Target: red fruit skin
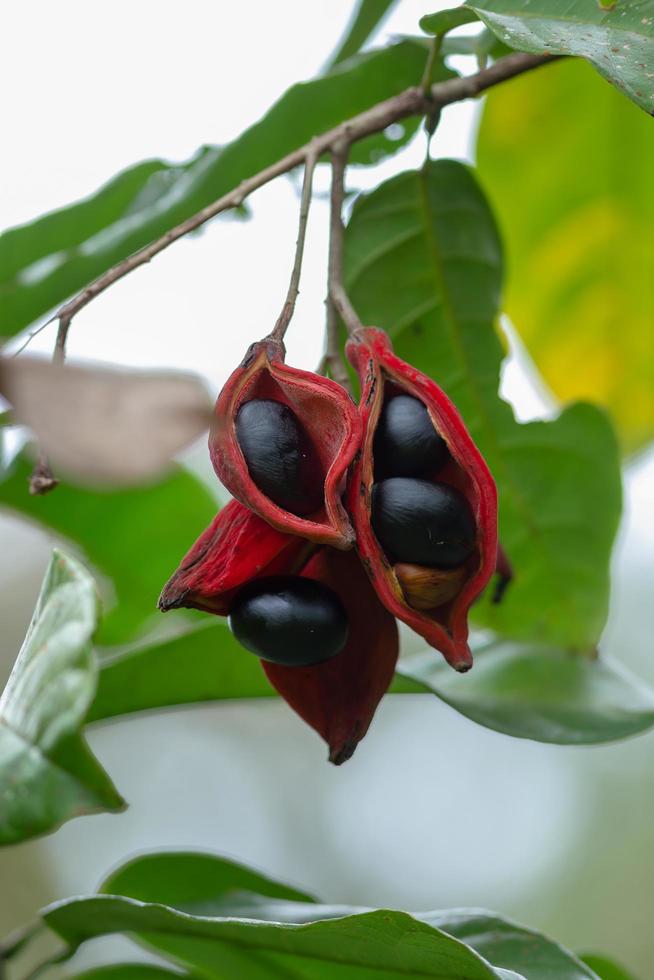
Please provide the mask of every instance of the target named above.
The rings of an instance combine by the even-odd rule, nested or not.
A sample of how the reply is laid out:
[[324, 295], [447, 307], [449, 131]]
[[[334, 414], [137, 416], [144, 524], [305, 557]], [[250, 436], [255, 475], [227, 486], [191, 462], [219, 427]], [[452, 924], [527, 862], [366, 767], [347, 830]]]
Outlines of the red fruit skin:
[[[380, 602], [354, 551], [345, 552], [314, 545], [299, 537], [280, 532], [236, 500], [232, 500], [218, 515], [189, 551], [161, 594], [158, 607], [163, 611], [181, 607], [188, 607], [223, 616], [228, 615], [234, 596], [250, 580], [271, 575], [300, 574], [324, 583], [340, 596], [348, 615], [349, 631], [345, 648], [331, 661], [307, 667], [286, 667], [261, 661], [264, 669], [273, 686], [297, 713], [323, 737], [329, 746], [331, 761], [338, 765], [348, 760], [367, 731], [377, 705], [391, 683], [398, 655], [399, 644], [396, 621]], [[252, 655], [244, 650], [245, 658]]]
[[[493, 478], [456, 408], [434, 381], [396, 356], [386, 333], [378, 328], [368, 327], [357, 331], [346, 347], [347, 356], [358, 372], [361, 384], [360, 412], [364, 431], [361, 453], [352, 469], [347, 494], [348, 508], [353, 518], [360, 558], [384, 606], [443, 654], [448, 663], [458, 671], [468, 670], [472, 665], [472, 655], [468, 645], [468, 610], [495, 572], [498, 551], [497, 528], [497, 493]], [[469, 560], [469, 574], [461, 590], [453, 600], [434, 610], [423, 612], [408, 606], [398, 581], [374, 534], [370, 520], [371, 492], [373, 481], [373, 439], [387, 386], [417, 398], [425, 404], [435, 428], [446, 442], [452, 459], [438, 476], [438, 480], [453, 485], [465, 495], [474, 515], [477, 531], [475, 555]]]
[[321, 664], [303, 667], [289, 667], [262, 661], [264, 669], [274, 687], [301, 718], [317, 731], [329, 745], [329, 760], [337, 766], [348, 760], [367, 731], [377, 706], [392, 681], [399, 652], [398, 630], [394, 616], [382, 605], [355, 552], [344, 553], [323, 547], [309, 561], [302, 571], [301, 575], [325, 584], [339, 595], [348, 615], [349, 631], [346, 646], [337, 656]]
[[[230, 376], [216, 402], [215, 421], [209, 436], [209, 449], [214, 468], [220, 480], [231, 493], [275, 528], [288, 534], [298, 535], [319, 544], [327, 544], [340, 549], [350, 549], [354, 542], [354, 532], [342, 500], [348, 469], [359, 446], [361, 435], [361, 421], [355, 405], [345, 389], [330, 379], [285, 365], [283, 343], [266, 338], [250, 347], [242, 363]], [[323, 507], [309, 518], [298, 516], [278, 506], [257, 487], [251, 478], [236, 436], [236, 417], [241, 404], [255, 398], [268, 398], [284, 403], [293, 411], [306, 430], [316, 450], [324, 477]]]
[[163, 611], [181, 607], [194, 608], [223, 616], [227, 616], [234, 594], [249, 581], [263, 576], [293, 573], [306, 559], [310, 545], [300, 538], [284, 534], [273, 527], [238, 501], [233, 499], [222, 509], [185, 556], [180, 566], [163, 589], [158, 606]]

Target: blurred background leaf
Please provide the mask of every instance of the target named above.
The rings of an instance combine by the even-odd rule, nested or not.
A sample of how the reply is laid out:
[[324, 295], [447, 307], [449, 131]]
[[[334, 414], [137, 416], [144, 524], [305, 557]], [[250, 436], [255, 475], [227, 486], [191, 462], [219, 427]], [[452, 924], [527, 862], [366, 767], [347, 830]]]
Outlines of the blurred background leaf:
[[107, 589], [105, 605], [108, 611], [97, 636], [106, 644], [122, 643], [143, 629], [148, 620], [155, 616], [158, 596], [165, 582], [195, 539], [214, 517], [218, 506], [206, 488], [186, 470], [177, 468], [163, 480], [150, 486], [107, 492], [61, 485], [49, 496], [35, 497], [28, 493], [26, 486], [33, 466], [28, 454], [22, 454], [15, 462], [8, 477], [0, 485], [0, 505], [35, 522], [76, 545], [92, 565], [111, 579], [114, 595]]
[[602, 980], [636, 980], [633, 974], [628, 973], [614, 962], [603, 956], [589, 954], [582, 957], [583, 962], [587, 964], [597, 975]]
[[654, 439], [654, 241], [651, 234], [654, 215], [651, 175], [654, 164], [654, 126], [651, 119], [629, 104], [581, 61], [565, 60], [547, 67], [546, 77], [527, 74], [487, 96], [478, 138], [478, 172], [497, 216], [507, 252], [508, 278], [506, 310], [550, 387], [562, 399], [582, 398], [602, 403], [612, 411], [625, 449], [632, 450]]
[[470, 0], [469, 4], [502, 41], [519, 50], [540, 54], [576, 55], [588, 59], [600, 73], [649, 114], [654, 113], [654, 87], [651, 69], [654, 58], [654, 13], [651, 4], [637, 0], [610, 0], [605, 4], [592, 0], [576, 0], [572, 4], [564, 0]]
[[500, 499], [500, 536], [517, 574], [502, 604], [494, 607], [487, 599], [475, 607], [474, 617], [504, 636], [582, 649], [594, 646], [604, 625], [608, 606], [610, 553], [621, 509], [619, 460], [614, 436], [606, 415], [588, 404], [569, 405], [555, 421], [517, 424], [509, 407], [498, 395], [502, 348], [494, 327], [499, 310], [502, 271], [501, 246], [490, 209], [470, 170], [455, 161], [438, 160], [424, 170], [401, 174], [356, 201], [346, 233], [345, 272], [354, 305], [364, 322], [388, 329], [398, 354], [436, 380], [460, 410], [497, 481]]
[[[292, 86], [272, 107], [266, 115], [226, 147], [205, 147], [188, 164], [170, 166], [156, 160], [141, 164], [117, 176], [94, 196], [9, 231], [0, 236], [0, 320], [5, 337], [17, 333], [116, 263], [232, 189], [242, 181], [339, 122], [420, 81], [427, 53], [419, 46], [406, 41], [358, 56], [341, 64], [329, 75]], [[414, 133], [417, 123], [408, 122], [390, 135], [379, 134], [356, 145], [353, 162], [371, 163], [397, 151]], [[442, 78], [452, 75], [441, 62], [435, 77]]]
[[329, 60], [328, 70], [332, 69], [337, 65], [358, 53], [374, 31], [380, 26], [386, 16], [396, 4], [398, 0], [359, 0], [353, 10], [352, 15], [344, 36], [337, 49]]
[[0, 845], [14, 843], [48, 831], [71, 817], [100, 810], [116, 811], [123, 808], [123, 802], [108, 776], [91, 753], [80, 732], [95, 690], [97, 667], [90, 643], [98, 618], [98, 601], [93, 579], [81, 565], [55, 550], [49, 565], [26, 638], [0, 701]]
[[226, 620], [205, 616], [197, 628], [173, 637], [151, 640], [117, 654], [103, 656], [97, 693], [88, 720], [95, 721], [155, 708], [212, 701], [277, 696], [262, 670], [259, 659], [247, 651], [236, 641], [228, 627]]

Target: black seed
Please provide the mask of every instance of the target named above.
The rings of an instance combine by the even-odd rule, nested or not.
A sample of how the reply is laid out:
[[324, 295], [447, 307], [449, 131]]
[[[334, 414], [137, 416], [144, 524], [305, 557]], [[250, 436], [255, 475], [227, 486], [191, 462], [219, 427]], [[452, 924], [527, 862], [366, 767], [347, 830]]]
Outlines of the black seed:
[[453, 568], [462, 564], [473, 553], [475, 545], [475, 525], [473, 516], [465, 497], [454, 488], [444, 484], [415, 479], [399, 477], [385, 480], [372, 485], [372, 526], [384, 552], [393, 563], [404, 562], [438, 568]]
[[324, 482], [317, 455], [309, 437], [290, 408], [281, 402], [264, 399], [254, 399], [242, 405], [236, 417], [236, 435], [247, 464], [249, 473], [256, 486], [275, 503], [284, 509], [301, 516], [317, 511], [322, 503]]
[[348, 619], [341, 600], [334, 591], [314, 580], [293, 576], [280, 576], [255, 580], [238, 593], [230, 610], [229, 623], [233, 634], [242, 645], [262, 659], [287, 666], [304, 666], [320, 663], [337, 655], [344, 648], [348, 634]]
[[441, 468], [448, 456], [447, 445], [435, 429], [426, 407], [420, 400], [408, 395], [397, 395], [386, 402], [382, 409], [375, 435], [373, 451], [376, 477], [405, 476], [418, 477]]

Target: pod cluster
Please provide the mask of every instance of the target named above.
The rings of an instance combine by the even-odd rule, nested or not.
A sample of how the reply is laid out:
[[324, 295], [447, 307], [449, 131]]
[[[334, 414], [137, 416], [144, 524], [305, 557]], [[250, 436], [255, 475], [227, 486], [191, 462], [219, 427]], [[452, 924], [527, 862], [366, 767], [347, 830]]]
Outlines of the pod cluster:
[[387, 336], [368, 327], [348, 343], [347, 353], [361, 380], [361, 399], [358, 408], [344, 389], [332, 380], [285, 365], [282, 346], [269, 338], [252, 346], [218, 397], [208, 448], [216, 473], [234, 498], [193, 546], [161, 594], [160, 609], [188, 606], [226, 617], [239, 644], [259, 657], [270, 681], [295, 710], [327, 740], [333, 763], [347, 760], [367, 730], [377, 704], [391, 682], [399, 651], [397, 619], [403, 620], [440, 651], [457, 671], [472, 665], [467, 640], [467, 611], [494, 571], [497, 551], [496, 530], [497, 505], [493, 480], [453, 405], [435, 383], [395, 356]]

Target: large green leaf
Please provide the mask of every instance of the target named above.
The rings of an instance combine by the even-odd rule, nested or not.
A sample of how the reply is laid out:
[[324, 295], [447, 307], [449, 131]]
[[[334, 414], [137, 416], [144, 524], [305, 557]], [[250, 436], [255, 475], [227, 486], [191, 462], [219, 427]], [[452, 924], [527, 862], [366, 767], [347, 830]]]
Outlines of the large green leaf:
[[146, 902], [154, 901], [191, 914], [204, 915], [231, 914], [224, 910], [229, 902], [242, 901], [243, 892], [271, 898], [304, 903], [315, 903], [313, 896], [274, 881], [245, 866], [212, 854], [197, 852], [153, 852], [132, 859], [112, 873], [103, 883], [100, 890], [104, 894], [124, 896]]
[[650, 0], [616, 0], [608, 5], [592, 0], [512, 0], [469, 0], [467, 5], [475, 11], [503, 42], [519, 50], [535, 53], [577, 55], [588, 59], [603, 76], [614, 84], [646, 112], [654, 115], [654, 3]]
[[344, 37], [330, 61], [330, 69], [358, 53], [374, 31], [380, 24], [398, 0], [358, 0]]
[[471, 433], [489, 463], [500, 490], [500, 535], [517, 574], [500, 607], [485, 601], [475, 607], [475, 617], [503, 636], [581, 649], [595, 646], [606, 619], [609, 587], [609, 557], [620, 513], [621, 493], [617, 445], [606, 414], [585, 403], [568, 406], [555, 421], [517, 424], [509, 406], [497, 396], [502, 351], [494, 326], [499, 307], [502, 263], [500, 243], [490, 210], [470, 171], [460, 163], [443, 160], [430, 163], [425, 170], [401, 174], [356, 202], [346, 233], [346, 276], [352, 299], [364, 322], [388, 329], [398, 354], [438, 381], [461, 411]]
[[98, 603], [93, 579], [77, 562], [55, 551], [48, 569], [28, 632], [0, 702], [0, 844], [14, 843], [51, 830], [65, 820], [78, 815], [103, 810], [119, 811], [124, 803], [109, 778], [90, 752], [80, 732], [95, 690], [97, 669], [90, 641], [97, 623]]
[[[356, 977], [383, 977], [387, 980], [406, 980], [407, 976], [431, 977], [440, 980], [497, 980], [502, 976], [467, 946], [443, 932], [403, 912], [385, 910], [342, 915], [337, 918], [320, 919], [321, 907], [299, 906], [300, 923], [259, 921], [253, 918], [194, 917], [160, 904], [151, 904], [120, 897], [102, 896], [59, 903], [44, 912], [45, 922], [73, 947], [93, 937], [125, 931], [177, 962], [212, 976], [247, 976], [249, 980], [271, 980], [290, 975], [299, 980], [320, 980]], [[294, 903], [279, 903], [273, 911], [293, 915]], [[340, 910], [327, 909], [327, 914], [338, 915]]]
[[627, 972], [613, 961], [603, 956], [589, 954], [582, 957], [584, 963], [591, 967], [600, 980], [637, 980], [632, 974]]
[[480, 724], [512, 736], [562, 744], [591, 744], [618, 740], [654, 727], [654, 692], [615, 663], [607, 659], [591, 660], [557, 649], [548, 649], [541, 646], [495, 642], [475, 651], [475, 667], [466, 678], [458, 675], [430, 652], [405, 658], [399, 664], [399, 674], [424, 686], [458, 711]]
[[[117, 870], [101, 887], [103, 892], [141, 901], [164, 904], [191, 914], [216, 915], [241, 915], [250, 913], [254, 918], [268, 921], [305, 922], [333, 918], [338, 915], [355, 914], [370, 910], [319, 905], [306, 906], [307, 898], [269, 880], [233, 862], [207, 854], [153, 853], [133, 860]], [[540, 934], [486, 911], [473, 910], [431, 912], [414, 916], [465, 943], [495, 966], [522, 972], [531, 980], [550, 980], [554, 977], [575, 980], [592, 977], [592, 971], [585, 969], [575, 957], [556, 943]]]
[[[93, 197], [0, 235], [0, 319], [4, 336], [14, 335], [117, 262], [162, 234], [260, 170], [349, 117], [419, 82], [427, 53], [412, 42], [403, 42], [356, 57], [340, 65], [327, 76], [292, 86], [262, 119], [227, 146], [206, 148], [181, 168], [152, 161], [127, 170]], [[353, 161], [369, 163], [397, 150], [415, 130], [416, 121], [405, 123], [404, 139], [381, 133], [356, 146]], [[452, 75], [441, 63], [438, 69], [439, 79]]]
[[62, 485], [45, 497], [30, 496], [26, 487], [32, 463], [22, 455], [16, 462], [10, 477], [0, 484], [0, 507], [8, 507], [75, 543], [95, 567], [111, 578], [117, 603], [103, 624], [100, 635], [105, 643], [123, 642], [141, 628], [147, 619], [155, 615], [158, 596], [162, 588], [192, 543], [215, 515], [217, 505], [208, 492], [192, 474], [180, 469], [153, 486], [106, 492]]
[[564, 61], [548, 67], [544, 76], [526, 75], [488, 94], [478, 139], [478, 171], [498, 216], [507, 249], [509, 276], [506, 308], [548, 384], [561, 399], [585, 398], [605, 404], [614, 416], [626, 448], [633, 449], [654, 438], [654, 253], [651, 230], [654, 223], [654, 196], [651, 191], [651, 174], [654, 167], [654, 124], [581, 62]]
[[[121, 887], [121, 895], [76, 899], [56, 904], [43, 912], [44, 921], [74, 949], [87, 939], [113, 932], [124, 932], [188, 968], [212, 977], [241, 976], [261, 980], [292, 976], [297, 980], [313, 980], [424, 977], [458, 980], [489, 978], [543, 980], [596, 980], [594, 973], [573, 955], [549, 938], [484, 910], [437, 911], [411, 916], [401, 912], [315, 904], [289, 899], [287, 889], [226, 860], [199, 854], [152, 855], [138, 858], [116, 872], [103, 886], [104, 891]], [[209, 870], [217, 861], [216, 886], [212, 886]], [[200, 875], [197, 863], [207, 861]], [[168, 866], [174, 883], [166, 875]]]

